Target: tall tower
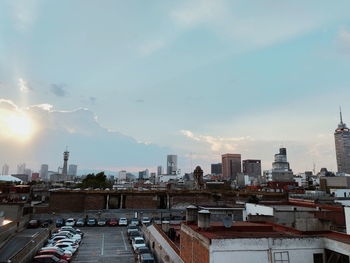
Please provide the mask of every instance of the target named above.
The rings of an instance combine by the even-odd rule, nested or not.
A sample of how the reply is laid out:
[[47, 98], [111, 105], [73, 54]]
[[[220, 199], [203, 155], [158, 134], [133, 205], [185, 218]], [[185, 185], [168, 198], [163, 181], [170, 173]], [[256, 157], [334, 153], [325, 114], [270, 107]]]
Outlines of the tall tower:
[[335, 144], [336, 154], [338, 173], [345, 173], [350, 174], [350, 131], [347, 127], [345, 123], [343, 123], [342, 114], [341, 108], [340, 110], [340, 122], [337, 129], [336, 129], [334, 134], [335, 140]]
[[167, 158], [167, 173], [168, 175], [172, 175], [176, 174], [177, 170], [177, 155], [168, 155]]
[[64, 155], [64, 163], [62, 173], [63, 176], [67, 177], [68, 173], [68, 163], [69, 153], [67, 148], [66, 151], [65, 150], [63, 157]]
[[222, 175], [223, 179], [229, 181], [233, 181], [237, 179], [238, 174], [242, 173], [241, 172], [241, 155], [239, 154], [223, 154], [222, 157]]

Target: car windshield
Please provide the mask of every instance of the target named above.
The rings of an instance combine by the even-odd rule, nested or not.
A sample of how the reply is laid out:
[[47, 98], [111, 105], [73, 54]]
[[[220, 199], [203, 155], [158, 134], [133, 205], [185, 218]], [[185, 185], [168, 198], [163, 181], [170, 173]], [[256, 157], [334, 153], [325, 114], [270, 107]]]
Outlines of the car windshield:
[[144, 244], [144, 241], [140, 239], [134, 241], [136, 242], [134, 243], [139, 244]]
[[138, 229], [138, 227], [134, 225], [132, 225], [128, 227], [130, 228], [128, 229]]

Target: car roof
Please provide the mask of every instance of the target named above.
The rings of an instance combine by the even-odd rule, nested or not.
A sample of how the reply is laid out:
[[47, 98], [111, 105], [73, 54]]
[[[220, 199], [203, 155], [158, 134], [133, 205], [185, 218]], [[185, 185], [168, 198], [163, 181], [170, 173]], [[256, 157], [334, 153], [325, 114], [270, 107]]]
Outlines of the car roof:
[[142, 254], [141, 257], [144, 259], [154, 259], [153, 255], [149, 253], [144, 253], [146, 254]]
[[33, 257], [35, 258], [46, 258], [54, 256], [55, 255], [39, 255], [37, 256]]
[[141, 237], [136, 237], [133, 239], [138, 240], [145, 240]]

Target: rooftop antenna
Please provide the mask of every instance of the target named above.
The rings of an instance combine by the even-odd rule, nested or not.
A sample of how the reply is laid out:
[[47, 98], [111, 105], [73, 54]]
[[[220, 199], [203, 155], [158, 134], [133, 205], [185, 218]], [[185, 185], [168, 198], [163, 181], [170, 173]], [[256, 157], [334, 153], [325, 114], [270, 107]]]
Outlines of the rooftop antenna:
[[341, 105], [340, 108], [340, 123], [343, 124], [342, 112]]

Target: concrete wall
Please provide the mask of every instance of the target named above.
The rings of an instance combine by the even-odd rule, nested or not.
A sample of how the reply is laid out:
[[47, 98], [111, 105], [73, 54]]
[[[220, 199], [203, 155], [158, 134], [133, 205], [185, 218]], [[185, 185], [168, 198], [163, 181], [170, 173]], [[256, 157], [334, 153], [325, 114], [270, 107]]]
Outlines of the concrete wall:
[[323, 242], [322, 238], [254, 238], [243, 238], [241, 239], [217, 239], [211, 240], [210, 250], [211, 254], [210, 263], [219, 262], [232, 262], [232, 258], [239, 259], [239, 262], [252, 263], [265, 263], [274, 262], [273, 260], [276, 252], [288, 252], [289, 259], [291, 263], [297, 263], [301, 262], [306, 263], [313, 263], [313, 254], [318, 253], [323, 253]]
[[345, 217], [346, 228], [346, 232], [349, 236], [350, 234], [350, 207], [344, 207]]
[[333, 194], [334, 194], [335, 197], [339, 197], [342, 198], [346, 197], [350, 197], [350, 189], [330, 189], [330, 193]]
[[5, 214], [5, 219], [7, 219], [13, 221], [18, 221], [23, 215], [23, 204], [15, 204], [4, 203], [0, 204], [0, 211], [3, 211]]
[[266, 206], [262, 205], [255, 204], [249, 203], [247, 203], [245, 204], [246, 210], [247, 215], [260, 215], [273, 216], [274, 214], [274, 209], [271, 207]]

